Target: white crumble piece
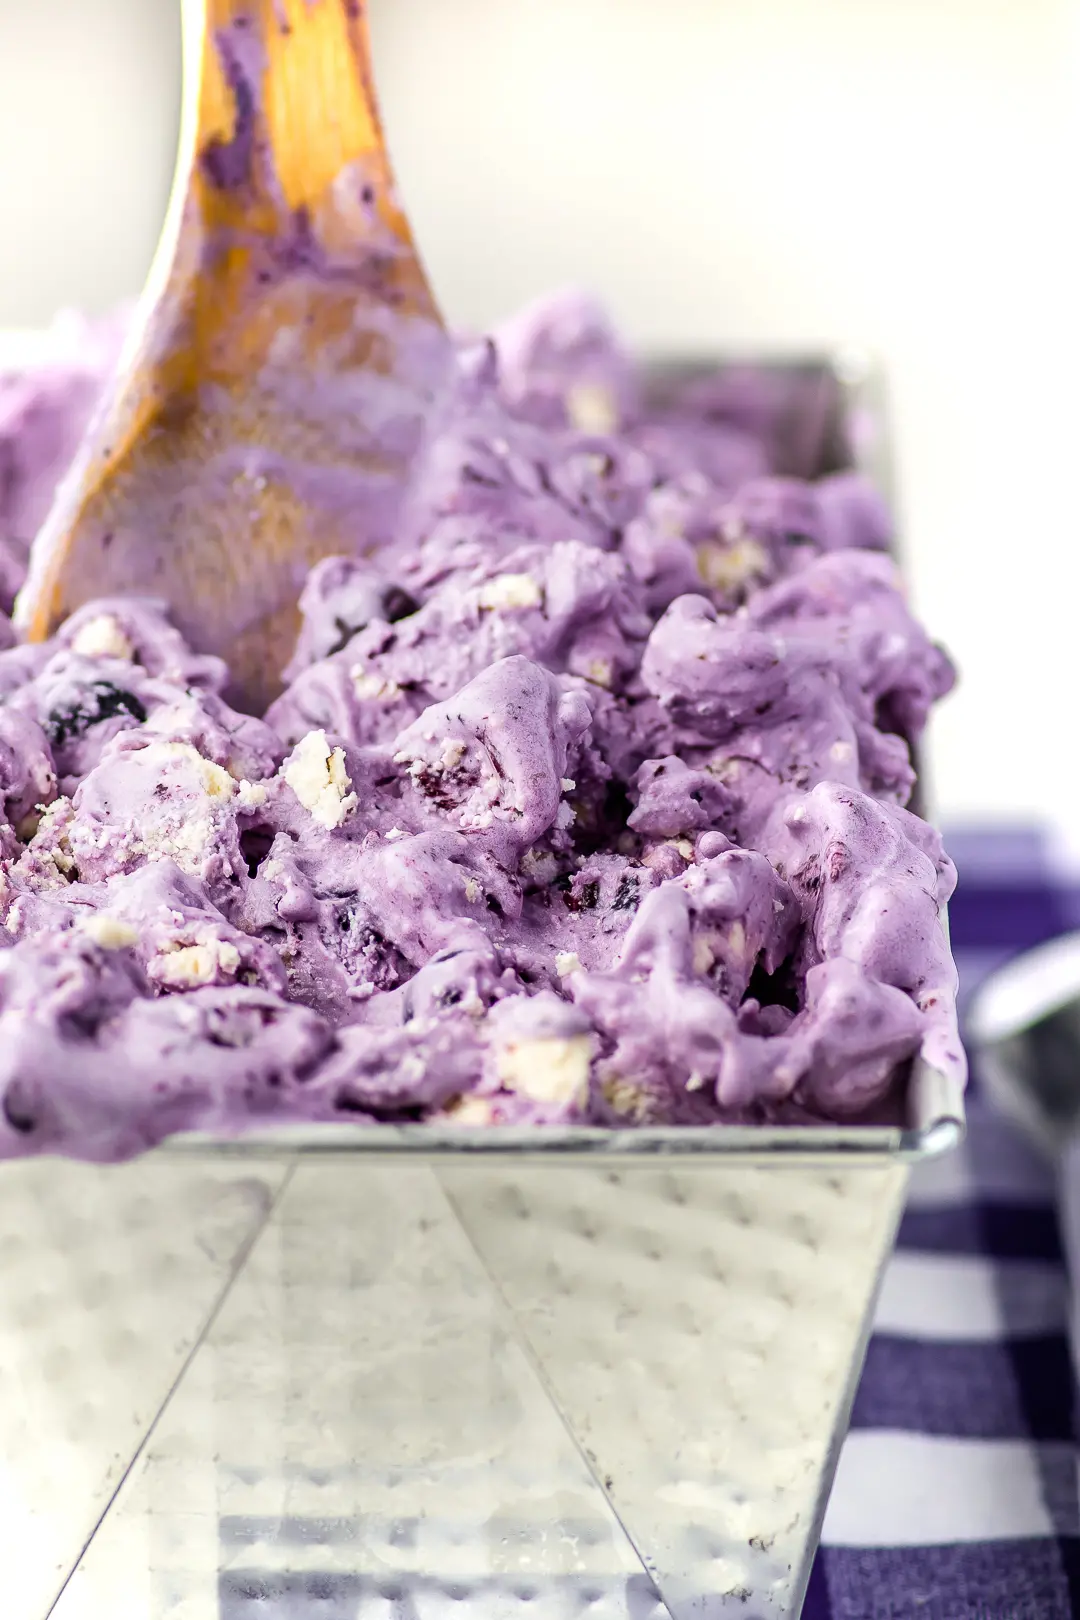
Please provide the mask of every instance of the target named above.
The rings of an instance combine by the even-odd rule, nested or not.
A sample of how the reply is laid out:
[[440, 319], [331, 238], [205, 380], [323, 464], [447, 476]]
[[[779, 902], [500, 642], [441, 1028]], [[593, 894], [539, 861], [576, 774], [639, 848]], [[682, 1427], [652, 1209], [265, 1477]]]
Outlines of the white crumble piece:
[[541, 884], [550, 884], [558, 874], [558, 864], [554, 856], [549, 852], [543, 851], [539, 852], [529, 849], [522, 858], [522, 870], [530, 878]]
[[231, 799], [238, 784], [225, 768], [206, 758], [192, 744], [184, 742], [165, 741], [151, 743], [139, 752], [141, 756], [140, 763], [164, 764], [174, 761], [189, 762], [197, 766], [206, 794], [213, 799]]
[[408, 834], [404, 829], [394, 826], [387, 830], [384, 836], [390, 841], [395, 841], [408, 836]]
[[605, 689], [610, 689], [613, 679], [613, 671], [611, 663], [604, 659], [594, 659], [589, 662], [586, 669], [586, 678], [595, 684]]
[[474, 904], [479, 901], [481, 892], [479, 884], [472, 877], [465, 879], [464, 890], [466, 899], [470, 904]]
[[[81, 872], [86, 861], [96, 862], [105, 851], [122, 862], [136, 857], [152, 861], [171, 859], [187, 874], [200, 873], [217, 838], [218, 812], [232, 801], [238, 785], [227, 770], [205, 757], [189, 742], [156, 741], [121, 754], [109, 767], [111, 777], [125, 783], [142, 809], [139, 816], [117, 821], [107, 814], [99, 820], [80, 812], [70, 816], [70, 826], [58, 821], [75, 865]], [[57, 833], [45, 817], [32, 850], [44, 845], [42, 852], [57, 862]], [[169, 791], [155, 797], [161, 787], [179, 791], [177, 798]]]
[[561, 789], [563, 793], [568, 793], [573, 792], [576, 788], [576, 780], [564, 778], [561, 781]]
[[147, 973], [150, 979], [163, 987], [175, 989], [191, 988], [212, 983], [220, 973], [227, 977], [234, 977], [241, 963], [240, 951], [231, 943], [210, 937], [198, 943], [185, 944], [178, 941], [161, 949], [148, 964]]
[[252, 783], [246, 780], [240, 780], [237, 786], [236, 797], [238, 806], [247, 809], [259, 808], [265, 804], [268, 796], [268, 787], [262, 783]]
[[619, 416], [616, 398], [610, 389], [598, 384], [583, 383], [570, 388], [565, 397], [566, 408], [571, 424], [577, 431], [593, 436], [606, 436], [614, 433], [619, 426]]
[[685, 1090], [692, 1092], [703, 1089], [707, 1083], [706, 1076], [698, 1072], [692, 1072], [687, 1078], [685, 1084]]
[[90, 914], [81, 920], [81, 931], [89, 937], [100, 947], [107, 950], [118, 950], [132, 947], [137, 943], [138, 935], [134, 927], [122, 919], [104, 912]]
[[106, 657], [131, 662], [134, 658], [134, 647], [113, 615], [101, 614], [90, 619], [81, 626], [71, 643], [71, 650], [77, 654], [88, 657]]
[[489, 1099], [469, 1094], [458, 1097], [448, 1104], [443, 1111], [443, 1117], [455, 1125], [484, 1127], [492, 1124], [494, 1116], [494, 1107]]
[[829, 750], [830, 758], [838, 764], [847, 764], [853, 760], [855, 751], [851, 741], [840, 740], [833, 744]]
[[506, 1045], [498, 1054], [498, 1075], [506, 1088], [541, 1103], [583, 1106], [587, 1098], [589, 1070], [592, 1053], [592, 1039], [587, 1034], [565, 1038], [536, 1038]]
[[632, 1123], [641, 1124], [647, 1121], [653, 1109], [654, 1099], [648, 1088], [639, 1081], [618, 1075], [608, 1075], [601, 1083], [601, 1094], [618, 1115]]
[[561, 952], [556, 955], [556, 973], [561, 978], [566, 978], [582, 970], [582, 964], [576, 952]]
[[464, 742], [459, 739], [448, 739], [445, 744], [440, 755], [440, 764], [443, 770], [450, 771], [456, 768], [464, 757], [466, 751]]
[[767, 574], [769, 569], [769, 557], [761, 545], [751, 538], [742, 538], [726, 544], [704, 542], [696, 548], [696, 559], [699, 573], [704, 583], [713, 590], [729, 591]]
[[565, 831], [575, 822], [577, 813], [573, 806], [564, 801], [559, 804], [555, 819], [555, 825], [560, 831]]
[[681, 839], [674, 842], [674, 846], [676, 850], [683, 859], [688, 862], [692, 862], [694, 858], [694, 845], [687, 839]]
[[494, 577], [479, 589], [478, 599], [481, 608], [497, 611], [505, 611], [538, 607], [542, 601], [542, 591], [537, 582], [527, 573], [508, 574]]
[[76, 862], [70, 846], [69, 838], [70, 826], [73, 815], [73, 806], [70, 798], [60, 796], [43, 811], [30, 847], [42, 856], [53, 868], [59, 880], [69, 881], [76, 869]]
[[367, 671], [360, 665], [356, 665], [349, 671], [357, 696], [365, 700], [390, 703], [398, 701], [402, 695], [402, 691], [397, 682]]
[[330, 749], [324, 730], [311, 731], [297, 744], [283, 769], [284, 780], [315, 821], [329, 831], [340, 826], [356, 805], [357, 800], [345, 768], [344, 752], [341, 748]]

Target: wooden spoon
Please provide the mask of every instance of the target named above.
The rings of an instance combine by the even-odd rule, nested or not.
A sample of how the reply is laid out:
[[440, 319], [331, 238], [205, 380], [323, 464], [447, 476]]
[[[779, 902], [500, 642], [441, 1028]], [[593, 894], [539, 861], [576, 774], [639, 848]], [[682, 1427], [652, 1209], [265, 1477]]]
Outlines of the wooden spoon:
[[361, 0], [184, 0], [185, 99], [177, 173], [167, 221], [138, 318], [113, 386], [37, 539], [15, 620], [29, 639], [43, 640], [77, 605], [119, 591], [164, 598], [178, 627], [198, 650], [219, 654], [231, 665], [233, 701], [259, 712], [277, 692], [298, 628], [297, 597], [309, 567], [322, 556], [372, 551], [388, 537], [425, 416], [445, 370], [450, 348], [395, 194], [372, 84], [368, 33]]

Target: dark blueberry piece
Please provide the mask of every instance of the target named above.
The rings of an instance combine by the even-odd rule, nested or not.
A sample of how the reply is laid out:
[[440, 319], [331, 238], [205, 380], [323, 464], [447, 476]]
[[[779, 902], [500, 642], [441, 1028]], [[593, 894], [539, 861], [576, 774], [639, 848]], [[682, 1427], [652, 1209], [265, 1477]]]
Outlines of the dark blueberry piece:
[[48, 715], [43, 728], [53, 746], [63, 746], [69, 739], [81, 737], [94, 726], [125, 713], [138, 723], [146, 722], [147, 712], [141, 701], [133, 694], [104, 681], [96, 681], [87, 689], [81, 701], [66, 708], [56, 708]]
[[334, 1107], [338, 1110], [345, 1112], [357, 1113], [367, 1115], [369, 1111], [366, 1105], [356, 1098], [343, 1088], [336, 1095], [334, 1099]]
[[8, 1087], [3, 1099], [3, 1116], [11, 1128], [22, 1134], [29, 1134], [35, 1129], [36, 1121], [20, 1086], [18, 1081], [13, 1081]]
[[850, 859], [850, 851], [842, 844], [832, 844], [826, 852], [828, 877], [831, 882], [838, 882], [847, 871]]
[[328, 648], [326, 656], [330, 657], [343, 650], [353, 636], [363, 629], [364, 625], [351, 625], [338, 615], [334, 617], [334, 626], [338, 633], [334, 643]]
[[569, 909], [574, 912], [594, 909], [599, 901], [600, 886], [597, 879], [585, 882], [576, 893], [571, 889], [566, 896], [566, 904]]
[[821, 884], [820, 858], [816, 855], [812, 855], [803, 868], [794, 875], [793, 881], [811, 894], [816, 893]]
[[390, 586], [384, 595], [382, 602], [384, 616], [389, 623], [395, 623], [417, 612], [421, 606], [407, 591], [397, 586]]
[[634, 876], [629, 874], [625, 874], [620, 878], [616, 891], [613, 903], [613, 909], [619, 911], [631, 911], [636, 909], [640, 900], [640, 891], [638, 879]]

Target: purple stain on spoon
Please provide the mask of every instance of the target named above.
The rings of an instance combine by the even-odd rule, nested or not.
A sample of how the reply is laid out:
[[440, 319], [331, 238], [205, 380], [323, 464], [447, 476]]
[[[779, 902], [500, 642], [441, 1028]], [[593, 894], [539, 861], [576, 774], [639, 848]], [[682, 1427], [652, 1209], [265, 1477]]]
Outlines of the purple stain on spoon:
[[217, 31], [215, 44], [225, 77], [233, 97], [235, 122], [233, 133], [227, 141], [217, 137], [208, 143], [201, 156], [202, 167], [213, 185], [220, 191], [236, 191], [252, 185], [255, 179], [257, 128], [257, 97], [255, 92], [251, 42], [247, 37], [249, 20], [240, 16], [231, 26]]

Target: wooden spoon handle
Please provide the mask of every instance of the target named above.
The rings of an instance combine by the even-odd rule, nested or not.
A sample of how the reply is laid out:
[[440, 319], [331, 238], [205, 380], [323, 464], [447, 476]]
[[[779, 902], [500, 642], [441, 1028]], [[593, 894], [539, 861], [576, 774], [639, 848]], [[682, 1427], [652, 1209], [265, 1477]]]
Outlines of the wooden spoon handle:
[[370, 39], [363, 5], [357, 0], [187, 0], [190, 27], [198, 33], [201, 57], [198, 120], [198, 192], [209, 221], [281, 226], [282, 214], [321, 216], [349, 203], [342, 175], [365, 175], [379, 223], [411, 247], [411, 237], [405, 216], [395, 204], [371, 70]]
[[385, 540], [449, 346], [395, 193], [372, 86], [368, 33], [360, 0], [184, 0], [185, 104], [176, 184], [166, 227], [120, 375], [36, 543], [16, 619], [30, 639], [44, 639], [65, 615], [90, 598], [124, 590], [162, 596], [193, 645], [230, 661], [236, 698], [258, 709], [273, 695], [296, 634], [296, 597], [310, 565], [321, 556], [373, 547]]

